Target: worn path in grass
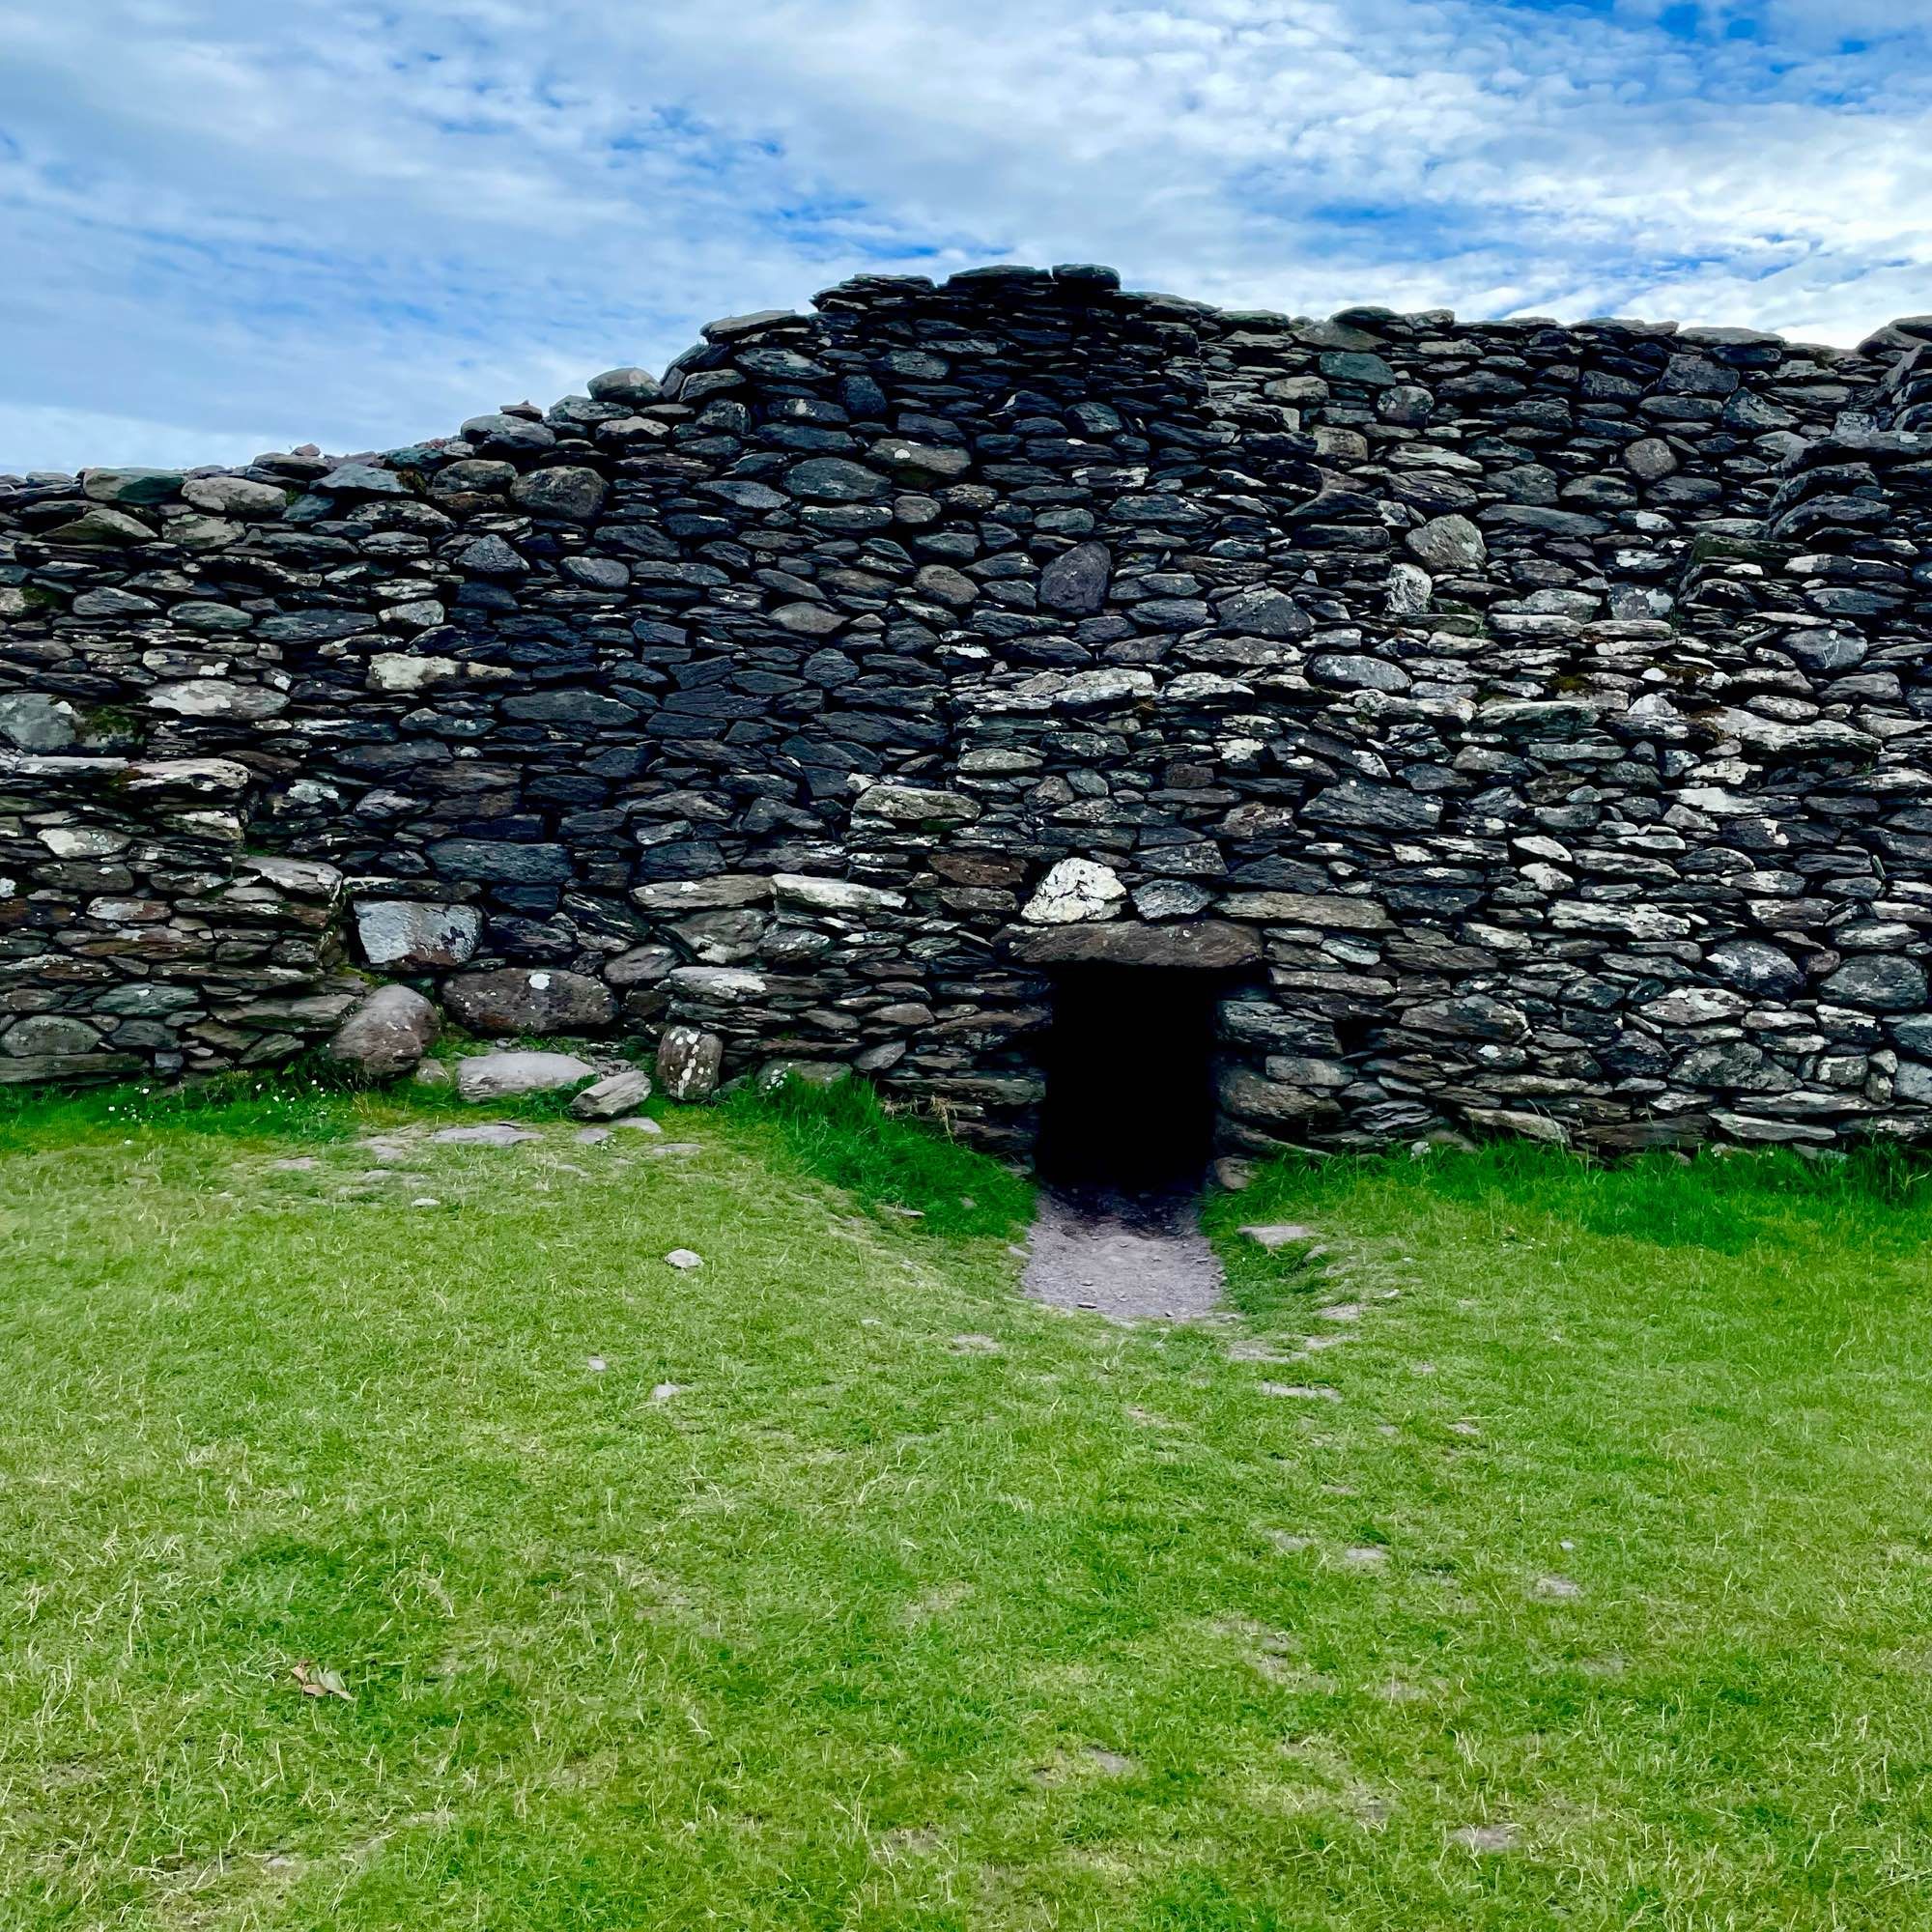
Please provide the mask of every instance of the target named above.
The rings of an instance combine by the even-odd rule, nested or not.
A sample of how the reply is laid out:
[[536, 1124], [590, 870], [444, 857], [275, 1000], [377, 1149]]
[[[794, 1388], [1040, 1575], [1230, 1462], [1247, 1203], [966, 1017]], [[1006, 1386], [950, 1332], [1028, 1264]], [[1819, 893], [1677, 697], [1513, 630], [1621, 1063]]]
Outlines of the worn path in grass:
[[1194, 1196], [1179, 1192], [1129, 1194], [1084, 1187], [1073, 1192], [1043, 1188], [1029, 1236], [1021, 1283], [1024, 1293], [1049, 1306], [1097, 1314], [1113, 1321], [1214, 1320], [1226, 1314], [1222, 1301], [1223, 1275], [1220, 1260], [1201, 1230]]
[[[1537, 1152], [1282, 1172], [1210, 1212], [1239, 1323], [1122, 1326], [1036, 1305], [1015, 1292], [1025, 1191], [996, 1170], [840, 1119], [668, 1116], [668, 1157], [548, 1122], [509, 1148], [440, 1144], [389, 1102], [320, 1100], [199, 1121], [47, 1112], [0, 1126], [0, 1923], [10, 1927], [970, 1928], [1290, 1929], [1920, 1927], [1932, 1919], [1926, 1774], [1932, 1740], [1932, 1506], [1919, 1451], [1932, 1417], [1924, 1184], [1753, 1161], [1588, 1175]], [[1264, 1254], [1232, 1230], [1249, 1220], [1306, 1222], [1330, 1252]]]

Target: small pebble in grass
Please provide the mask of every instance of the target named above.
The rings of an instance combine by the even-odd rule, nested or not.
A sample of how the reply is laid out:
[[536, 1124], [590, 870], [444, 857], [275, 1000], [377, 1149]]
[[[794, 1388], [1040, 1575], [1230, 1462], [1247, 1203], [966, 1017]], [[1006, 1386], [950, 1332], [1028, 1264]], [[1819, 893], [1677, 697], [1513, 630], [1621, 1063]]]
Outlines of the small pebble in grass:
[[1480, 1426], [1471, 1420], [1460, 1419], [1449, 1423], [1448, 1428], [1451, 1433], [1466, 1437], [1479, 1437], [1481, 1433]]
[[594, 1146], [604, 1144], [611, 1139], [611, 1128], [600, 1126], [581, 1128], [573, 1137], [574, 1143], [580, 1146]]
[[694, 1251], [686, 1248], [676, 1248], [667, 1253], [664, 1258], [667, 1264], [676, 1269], [683, 1270], [695, 1269], [703, 1265], [702, 1258]]
[[1088, 1755], [1096, 1769], [1108, 1776], [1125, 1776], [1133, 1774], [1137, 1768], [1132, 1759], [1121, 1753], [1096, 1746], [1089, 1746]]
[[442, 1205], [440, 1199], [436, 1197], [423, 1196], [412, 1199], [411, 1206], [416, 1208], [435, 1208]]
[[1263, 1380], [1259, 1385], [1260, 1392], [1267, 1397], [1305, 1400], [1314, 1400], [1339, 1403], [1342, 1399], [1340, 1392], [1332, 1387], [1321, 1385], [1293, 1384]]
[[1541, 1598], [1552, 1601], [1569, 1601], [1580, 1598], [1583, 1593], [1581, 1586], [1574, 1580], [1556, 1574], [1538, 1578], [1534, 1593]]
[[1379, 1567], [1388, 1561], [1388, 1552], [1379, 1546], [1350, 1546], [1343, 1550], [1344, 1561], [1351, 1567], [1360, 1568]]
[[650, 1399], [654, 1403], [667, 1403], [685, 1391], [685, 1385], [666, 1381], [653, 1386]]
[[607, 1358], [599, 1354], [593, 1354], [587, 1358], [587, 1367], [593, 1373], [602, 1375], [608, 1368]]
[[664, 1130], [660, 1122], [647, 1116], [636, 1115], [620, 1119], [611, 1123], [614, 1127], [651, 1135], [661, 1135]]
[[1357, 1302], [1346, 1302], [1329, 1305], [1317, 1311], [1319, 1318], [1331, 1322], [1344, 1323], [1353, 1322], [1359, 1320], [1363, 1312], [1363, 1305]]

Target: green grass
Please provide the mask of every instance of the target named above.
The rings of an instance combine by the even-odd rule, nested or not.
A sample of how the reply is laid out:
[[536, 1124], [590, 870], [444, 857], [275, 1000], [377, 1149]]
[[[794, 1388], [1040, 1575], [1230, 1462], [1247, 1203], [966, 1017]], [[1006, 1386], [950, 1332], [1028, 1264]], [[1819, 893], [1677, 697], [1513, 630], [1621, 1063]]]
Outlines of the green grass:
[[[672, 1155], [623, 1130], [590, 1147], [554, 1120], [510, 1150], [434, 1144], [448, 1099], [250, 1087], [189, 1100], [143, 1094], [11, 1104], [0, 1133], [0, 1926], [161, 1928], [1057, 1928], [1240, 1932], [1923, 1926], [1932, 1919], [1932, 1487], [1925, 1482], [1932, 1183], [1906, 1162], [1648, 1161], [1602, 1172], [1532, 1149], [1273, 1168], [1250, 1194], [1211, 1206], [1240, 1318], [1206, 1328], [1124, 1330], [1030, 1305], [1012, 1292], [1021, 1181], [848, 1095], [662, 1113]], [[1264, 1256], [1236, 1231], [1246, 1220], [1305, 1221], [1326, 1253]], [[296, 1664], [337, 1673], [354, 1701], [301, 1694]]]

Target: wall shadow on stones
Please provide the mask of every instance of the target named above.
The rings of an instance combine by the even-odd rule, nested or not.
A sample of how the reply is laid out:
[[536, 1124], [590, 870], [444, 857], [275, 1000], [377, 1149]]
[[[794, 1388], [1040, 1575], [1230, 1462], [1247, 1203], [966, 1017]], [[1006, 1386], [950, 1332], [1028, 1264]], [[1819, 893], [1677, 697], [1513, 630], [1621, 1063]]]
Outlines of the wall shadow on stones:
[[1215, 1113], [1211, 1065], [1216, 1001], [1225, 989], [1220, 974], [1105, 966], [1068, 969], [1054, 976], [1051, 1023], [1041, 1049], [1046, 1087], [1037, 1156], [1037, 1173], [1052, 1186], [1152, 1193], [1193, 1185], [1201, 1179], [1210, 1153]]

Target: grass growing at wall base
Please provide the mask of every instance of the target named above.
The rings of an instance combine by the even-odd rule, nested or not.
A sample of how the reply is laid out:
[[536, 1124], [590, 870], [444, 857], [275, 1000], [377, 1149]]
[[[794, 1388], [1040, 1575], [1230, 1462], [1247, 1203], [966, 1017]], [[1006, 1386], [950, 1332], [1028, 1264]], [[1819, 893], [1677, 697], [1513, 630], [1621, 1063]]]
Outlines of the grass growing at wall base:
[[[1909, 1162], [1815, 1170], [1762, 1157], [1590, 1170], [1537, 1149], [1281, 1166], [1209, 1211], [1245, 1314], [1203, 1328], [1122, 1330], [1022, 1301], [1004, 1228], [946, 1235], [933, 1206], [963, 1194], [994, 1209], [1012, 1176], [851, 1099], [662, 1114], [665, 1132], [585, 1143], [561, 1120], [511, 1149], [438, 1144], [451, 1109], [409, 1093], [261, 1102], [104, 1117], [74, 1101], [8, 1117], [0, 1193], [0, 1927], [654, 1929], [893, 1932], [1397, 1932], [1923, 1926], [1932, 1920], [1932, 1503], [1920, 1453], [1932, 1413], [1928, 1182]], [[1305, 1223], [1310, 1241], [1267, 1257], [1237, 1232], [1251, 1220]]]
[[1034, 1188], [1025, 1177], [968, 1149], [931, 1122], [889, 1110], [869, 1083], [850, 1078], [823, 1088], [793, 1077], [766, 1092], [748, 1084], [730, 1094], [725, 1106], [733, 1122], [753, 1134], [762, 1133], [781, 1146], [786, 1155], [818, 1178], [849, 1192], [864, 1207], [917, 1217], [930, 1233], [952, 1236], [1017, 1236], [1031, 1217]]

